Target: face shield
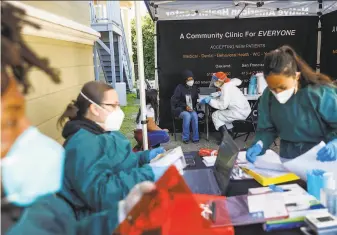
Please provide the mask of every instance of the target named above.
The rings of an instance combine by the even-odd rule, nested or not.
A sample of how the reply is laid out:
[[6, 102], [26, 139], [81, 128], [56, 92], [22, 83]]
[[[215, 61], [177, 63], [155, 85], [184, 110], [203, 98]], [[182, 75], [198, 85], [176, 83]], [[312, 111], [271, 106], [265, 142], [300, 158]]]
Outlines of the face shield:
[[216, 74], [213, 74], [211, 80], [209, 87], [212, 88], [217, 87], [215, 85], [219, 80], [217, 76], [214, 75]]

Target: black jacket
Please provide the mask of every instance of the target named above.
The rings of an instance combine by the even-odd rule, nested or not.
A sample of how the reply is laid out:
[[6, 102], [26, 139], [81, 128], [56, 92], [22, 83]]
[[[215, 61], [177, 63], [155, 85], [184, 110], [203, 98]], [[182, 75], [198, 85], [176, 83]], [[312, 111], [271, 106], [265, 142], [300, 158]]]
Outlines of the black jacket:
[[180, 113], [184, 111], [186, 111], [186, 95], [189, 94], [191, 95], [193, 104], [193, 109], [196, 109], [197, 102], [198, 96], [198, 90], [196, 86], [189, 87], [186, 85], [179, 84], [176, 88], [172, 97], [171, 98], [171, 109], [175, 117], [179, 117]]
[[96, 135], [99, 135], [104, 133], [105, 132], [104, 129], [94, 122], [90, 120], [86, 119], [81, 119], [77, 120], [72, 120], [67, 122], [64, 127], [62, 133], [62, 135], [66, 140], [64, 144], [65, 147], [67, 143], [72, 136], [77, 133], [80, 129], [84, 129]]

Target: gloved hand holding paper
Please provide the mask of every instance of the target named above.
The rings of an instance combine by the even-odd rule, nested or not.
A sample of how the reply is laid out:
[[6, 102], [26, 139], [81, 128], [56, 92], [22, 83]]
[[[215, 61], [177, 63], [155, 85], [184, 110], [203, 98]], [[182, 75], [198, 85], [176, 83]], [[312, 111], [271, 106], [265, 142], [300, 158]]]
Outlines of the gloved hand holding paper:
[[284, 165], [288, 170], [293, 172], [297, 175], [302, 179], [306, 181], [307, 179], [307, 171], [309, 170], [318, 169], [323, 170], [327, 172], [333, 172], [336, 178], [337, 174], [337, 163], [336, 161], [328, 162], [322, 162], [318, 160], [317, 159], [317, 154], [321, 148], [322, 149], [326, 144], [322, 141], [321, 143], [317, 145], [310, 150], [304, 154], [299, 156], [296, 158], [285, 163], [284, 164]]

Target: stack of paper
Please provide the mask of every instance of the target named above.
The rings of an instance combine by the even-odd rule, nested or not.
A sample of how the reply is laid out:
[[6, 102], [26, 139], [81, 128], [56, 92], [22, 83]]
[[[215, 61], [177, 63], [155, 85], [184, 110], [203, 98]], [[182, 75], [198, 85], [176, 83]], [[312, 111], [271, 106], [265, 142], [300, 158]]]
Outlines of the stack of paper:
[[[296, 196], [301, 195], [307, 195], [308, 193], [301, 187], [297, 184], [286, 184], [282, 185], [276, 186], [283, 190], [283, 194], [287, 196], [287, 195], [291, 196], [292, 195]], [[249, 195], [253, 195], [270, 193], [274, 193], [270, 187], [262, 187], [258, 188], [249, 188], [248, 193]]]
[[[261, 156], [259, 156], [254, 164], [248, 163], [244, 164], [240, 164], [241, 168], [248, 174], [252, 176], [257, 182], [264, 186], [281, 183], [287, 182], [300, 179], [299, 177], [292, 173], [286, 168], [284, 166], [281, 159], [278, 154], [271, 150], [267, 150], [265, 154]], [[238, 163], [242, 163], [246, 161], [245, 157], [247, 152], [240, 152], [238, 158]]]
[[183, 152], [180, 146], [174, 149], [167, 151], [163, 154], [162, 154], [151, 160], [150, 165], [149, 163], [150, 166], [161, 167], [168, 167], [172, 165], [174, 165], [181, 174], [186, 166], [186, 163]]
[[217, 156], [208, 156], [201, 158], [204, 160], [202, 160], [204, 164], [208, 167], [214, 166], [216, 161]]
[[273, 193], [271, 194], [266, 194], [252, 195], [248, 196], [248, 202], [249, 212], [253, 214], [257, 214], [257, 216], [260, 212], [266, 220], [270, 219], [274, 220], [277, 219], [281, 219], [288, 218], [288, 214], [282, 193]]
[[325, 162], [323, 162], [316, 160], [318, 151], [325, 146], [325, 142], [322, 142], [304, 154], [292, 160], [288, 161], [284, 163], [285, 168], [293, 172], [297, 175], [303, 180], [307, 180], [307, 172], [308, 170], [319, 169], [323, 170], [327, 172], [333, 172], [335, 178], [336, 186], [337, 188], [337, 161]]
[[270, 231], [284, 229], [291, 229], [300, 227], [304, 225], [305, 216], [312, 214], [320, 213], [329, 211], [323, 205], [322, 206], [318, 200], [311, 195], [308, 194], [304, 195], [297, 195], [287, 196], [287, 194], [283, 193], [284, 197], [284, 201], [289, 214], [289, 218], [273, 221], [267, 221], [263, 228], [267, 231]]

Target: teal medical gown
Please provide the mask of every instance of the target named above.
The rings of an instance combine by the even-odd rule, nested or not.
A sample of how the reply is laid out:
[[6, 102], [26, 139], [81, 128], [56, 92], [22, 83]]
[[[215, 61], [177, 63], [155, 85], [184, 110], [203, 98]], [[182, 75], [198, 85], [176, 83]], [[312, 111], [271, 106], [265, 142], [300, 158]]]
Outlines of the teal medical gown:
[[76, 211], [76, 218], [80, 219], [95, 212], [99, 212], [113, 208], [117, 202], [125, 198], [130, 190], [137, 184], [144, 181], [154, 181], [154, 175], [151, 167], [147, 164], [149, 151], [134, 153], [132, 150], [130, 141], [119, 132], [106, 133], [97, 135], [81, 128], [70, 138], [65, 147], [66, 153], [64, 179], [64, 184], [60, 194], [68, 200], [74, 207]]
[[109, 210], [91, 215], [78, 221], [76, 220], [75, 215], [71, 207], [64, 200], [59, 198], [54, 195], [49, 195], [38, 200], [25, 210], [19, 220], [5, 235], [16, 235], [20, 234], [35, 235], [82, 235], [105, 234], [112, 234], [112, 233], [118, 225], [118, 208], [117, 203]]
[[260, 100], [258, 110], [259, 114], [257, 131], [254, 143], [257, 143], [260, 139], [263, 143], [263, 153], [268, 149], [276, 138], [280, 137], [281, 141], [280, 152], [280, 156], [284, 158], [294, 158], [304, 153], [322, 141], [328, 142], [337, 138], [337, 88], [326, 86], [308, 85], [300, 90], [295, 94], [284, 104], [279, 103], [269, 89], [265, 90]]

